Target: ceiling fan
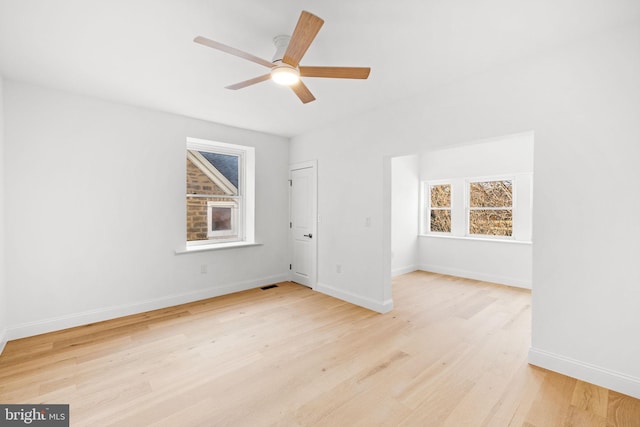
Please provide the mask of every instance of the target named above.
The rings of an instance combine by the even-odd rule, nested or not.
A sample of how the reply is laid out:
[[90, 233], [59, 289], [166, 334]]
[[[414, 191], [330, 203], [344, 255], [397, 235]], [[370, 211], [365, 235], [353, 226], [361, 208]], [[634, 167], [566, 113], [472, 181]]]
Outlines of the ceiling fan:
[[240, 50], [200, 36], [195, 38], [194, 42], [243, 58], [271, 69], [269, 73], [228, 86], [227, 89], [235, 90], [244, 88], [271, 79], [278, 84], [290, 86], [295, 93], [304, 104], [316, 100], [313, 95], [302, 81], [300, 77], [338, 78], [357, 79], [368, 79], [370, 68], [364, 67], [301, 66], [299, 63], [324, 23], [322, 19], [306, 11], [302, 11], [292, 36], [276, 36], [273, 41], [276, 47], [276, 52], [271, 62]]

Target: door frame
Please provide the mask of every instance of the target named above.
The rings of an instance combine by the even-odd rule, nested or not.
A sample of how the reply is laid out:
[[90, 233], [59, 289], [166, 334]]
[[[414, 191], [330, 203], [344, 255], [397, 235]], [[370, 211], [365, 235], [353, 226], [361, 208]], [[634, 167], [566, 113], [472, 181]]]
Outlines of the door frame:
[[[291, 264], [294, 258], [293, 253], [294, 248], [293, 241], [293, 235], [291, 226], [292, 214], [292, 171], [311, 168], [312, 170], [312, 194], [311, 198], [312, 204], [311, 210], [313, 219], [312, 226], [313, 239], [311, 239], [311, 268], [310, 281], [311, 289], [315, 290], [317, 285], [318, 259], [318, 205], [317, 201], [318, 197], [318, 163], [316, 159], [308, 161], [295, 163], [289, 165], [289, 222], [290, 224], [288, 242], [288, 257]], [[289, 279], [292, 280], [293, 276], [291, 269], [289, 271]]]

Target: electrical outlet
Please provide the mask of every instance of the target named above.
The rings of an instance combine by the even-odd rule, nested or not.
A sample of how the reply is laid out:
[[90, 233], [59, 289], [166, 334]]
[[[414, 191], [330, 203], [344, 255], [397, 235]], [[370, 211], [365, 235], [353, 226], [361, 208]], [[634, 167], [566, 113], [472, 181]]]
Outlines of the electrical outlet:
[[370, 217], [366, 217], [365, 222], [365, 227], [370, 227], [371, 225], [371, 219]]
[[342, 266], [339, 264], [337, 264], [336, 267], [336, 271], [338, 274], [342, 273]]
[[201, 274], [207, 274], [208, 270], [208, 268], [206, 264], [202, 264], [200, 270]]

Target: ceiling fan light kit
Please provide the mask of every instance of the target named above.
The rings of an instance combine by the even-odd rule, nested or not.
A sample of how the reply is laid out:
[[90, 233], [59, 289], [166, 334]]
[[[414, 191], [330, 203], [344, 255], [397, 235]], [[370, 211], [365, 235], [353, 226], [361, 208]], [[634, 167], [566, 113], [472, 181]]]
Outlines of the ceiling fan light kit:
[[302, 11], [292, 36], [281, 35], [274, 37], [273, 41], [276, 47], [276, 52], [271, 63], [265, 60], [243, 51], [200, 36], [195, 38], [194, 42], [219, 50], [264, 66], [270, 69], [270, 73], [228, 86], [227, 89], [236, 90], [271, 79], [276, 83], [280, 85], [290, 86], [299, 99], [305, 104], [316, 99], [299, 77], [367, 79], [371, 69], [367, 67], [333, 67], [311, 66], [300, 66], [299, 63], [324, 23], [322, 19], [306, 11]]
[[299, 82], [300, 80], [300, 73], [298, 69], [291, 66], [287, 64], [280, 64], [274, 66], [271, 70], [270, 74], [272, 80], [276, 83], [280, 85], [290, 86]]

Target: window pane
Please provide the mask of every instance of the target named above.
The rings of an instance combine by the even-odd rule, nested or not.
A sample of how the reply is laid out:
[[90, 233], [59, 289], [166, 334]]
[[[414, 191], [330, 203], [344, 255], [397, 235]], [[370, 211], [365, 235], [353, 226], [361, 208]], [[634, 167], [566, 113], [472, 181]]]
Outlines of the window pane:
[[211, 222], [210, 226], [212, 231], [232, 230], [232, 224], [231, 220], [232, 216], [232, 208], [218, 207], [211, 207]]
[[470, 183], [470, 207], [508, 207], [512, 206], [512, 181], [508, 180], [496, 181], [476, 182]]
[[191, 161], [187, 158], [187, 194], [214, 195], [225, 195], [225, 191], [218, 186], [199, 168]]
[[503, 236], [512, 236], [512, 210], [504, 210], [482, 209], [480, 210], [471, 210], [469, 213], [469, 234]]
[[430, 186], [430, 198], [432, 207], [451, 207], [451, 185], [447, 184], [443, 185], [434, 185]]
[[239, 161], [238, 156], [218, 153], [200, 151], [199, 153], [221, 174], [234, 185], [237, 190], [239, 181]]
[[239, 195], [239, 156], [192, 150], [187, 150], [187, 194], [216, 195]]
[[445, 209], [440, 210], [431, 210], [430, 225], [430, 232], [451, 232], [451, 210]]

